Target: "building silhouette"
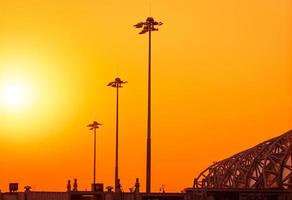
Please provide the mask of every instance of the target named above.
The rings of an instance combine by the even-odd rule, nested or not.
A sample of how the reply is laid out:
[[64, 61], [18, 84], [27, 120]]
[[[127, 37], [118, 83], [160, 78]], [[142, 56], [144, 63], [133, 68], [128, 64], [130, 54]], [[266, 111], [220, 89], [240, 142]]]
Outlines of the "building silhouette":
[[223, 189], [227, 188], [260, 189], [292, 189], [292, 164], [291, 166], [292, 158], [292, 131], [290, 131], [279, 136], [263, 142], [251, 148], [241, 152], [221, 161], [215, 163], [202, 171], [196, 179], [195, 187], [200, 188], [217, 188]]

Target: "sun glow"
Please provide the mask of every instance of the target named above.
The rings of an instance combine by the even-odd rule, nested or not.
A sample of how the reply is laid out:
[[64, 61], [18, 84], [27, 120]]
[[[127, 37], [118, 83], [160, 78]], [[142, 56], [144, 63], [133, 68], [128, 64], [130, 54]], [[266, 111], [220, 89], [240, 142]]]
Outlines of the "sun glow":
[[24, 105], [28, 99], [28, 88], [21, 84], [13, 83], [15, 84], [10, 84], [4, 87], [1, 92], [1, 99], [3, 106], [7, 107], [11, 107], [18, 108]]

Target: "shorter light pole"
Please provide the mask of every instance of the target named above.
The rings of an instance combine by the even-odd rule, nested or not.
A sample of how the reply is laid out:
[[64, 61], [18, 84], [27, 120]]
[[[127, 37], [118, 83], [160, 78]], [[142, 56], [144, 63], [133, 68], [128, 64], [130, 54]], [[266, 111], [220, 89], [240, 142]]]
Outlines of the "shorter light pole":
[[89, 130], [93, 130], [94, 132], [94, 152], [93, 167], [93, 186], [92, 191], [95, 191], [96, 189], [96, 129], [100, 127], [99, 126], [103, 125], [101, 124], [96, 121], [92, 122], [94, 123], [88, 125], [87, 127], [89, 127]]
[[119, 183], [118, 162], [118, 154], [119, 154], [118, 150], [119, 142], [118, 144], [119, 126], [119, 88], [120, 88], [124, 87], [122, 85], [126, 83], [127, 83], [127, 81], [123, 81], [119, 78], [117, 77], [115, 80], [107, 84], [109, 85], [106, 86], [110, 86], [116, 88], [116, 123], [116, 147], [115, 164], [115, 192], [120, 192], [118, 191], [119, 185], [118, 187]]

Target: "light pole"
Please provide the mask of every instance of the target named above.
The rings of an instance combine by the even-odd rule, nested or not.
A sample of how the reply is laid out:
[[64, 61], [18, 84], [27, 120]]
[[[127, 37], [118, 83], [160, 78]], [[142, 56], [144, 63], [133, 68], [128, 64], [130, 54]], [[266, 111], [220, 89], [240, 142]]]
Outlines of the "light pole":
[[94, 130], [94, 157], [93, 161], [94, 159], [93, 164], [93, 186], [92, 190], [95, 191], [96, 189], [96, 129], [100, 127], [99, 126], [103, 125], [101, 124], [96, 121], [92, 122], [94, 123], [88, 125], [87, 127], [89, 127], [89, 130]]
[[119, 180], [118, 167], [118, 140], [119, 122], [119, 88], [120, 88], [124, 87], [122, 85], [126, 83], [127, 83], [127, 81], [123, 81], [119, 78], [117, 77], [115, 80], [107, 84], [109, 85], [106, 86], [110, 86], [116, 88], [116, 122], [116, 141], [115, 164], [115, 191], [118, 192], [118, 184]]
[[147, 149], [146, 178], [146, 193], [150, 193], [151, 191], [151, 32], [154, 31], [158, 31], [158, 29], [154, 26], [159, 26], [163, 24], [162, 22], [156, 22], [152, 17], [148, 17], [145, 22], [140, 22], [133, 26], [137, 28], [142, 28], [142, 31], [138, 34], [143, 34], [148, 32], [149, 36], [149, 43], [148, 62], [148, 110], [147, 129]]

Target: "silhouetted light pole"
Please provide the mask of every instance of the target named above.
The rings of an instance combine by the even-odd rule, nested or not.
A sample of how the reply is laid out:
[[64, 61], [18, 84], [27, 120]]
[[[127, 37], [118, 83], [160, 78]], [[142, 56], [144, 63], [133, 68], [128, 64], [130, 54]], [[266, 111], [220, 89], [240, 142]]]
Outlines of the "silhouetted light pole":
[[88, 125], [87, 127], [89, 127], [89, 130], [94, 130], [94, 154], [93, 169], [93, 191], [95, 191], [96, 185], [96, 129], [100, 127], [99, 126], [103, 125], [101, 124], [96, 121], [92, 122], [94, 123]]
[[116, 88], [116, 122], [116, 147], [115, 164], [115, 190], [117, 193], [119, 175], [118, 172], [118, 139], [119, 123], [119, 88], [120, 88], [124, 87], [121, 85], [127, 83], [127, 81], [123, 81], [119, 78], [117, 77], [115, 80], [107, 84], [109, 85], [106, 86], [110, 86]]
[[154, 27], [157, 25], [159, 26], [163, 24], [162, 22], [156, 22], [152, 17], [148, 17], [145, 22], [140, 22], [133, 26], [137, 28], [142, 28], [142, 31], [138, 34], [143, 34], [148, 32], [149, 36], [149, 43], [148, 62], [148, 112], [147, 131], [147, 152], [146, 181], [146, 193], [150, 193], [151, 191], [151, 32], [154, 31], [158, 31], [158, 29]]

